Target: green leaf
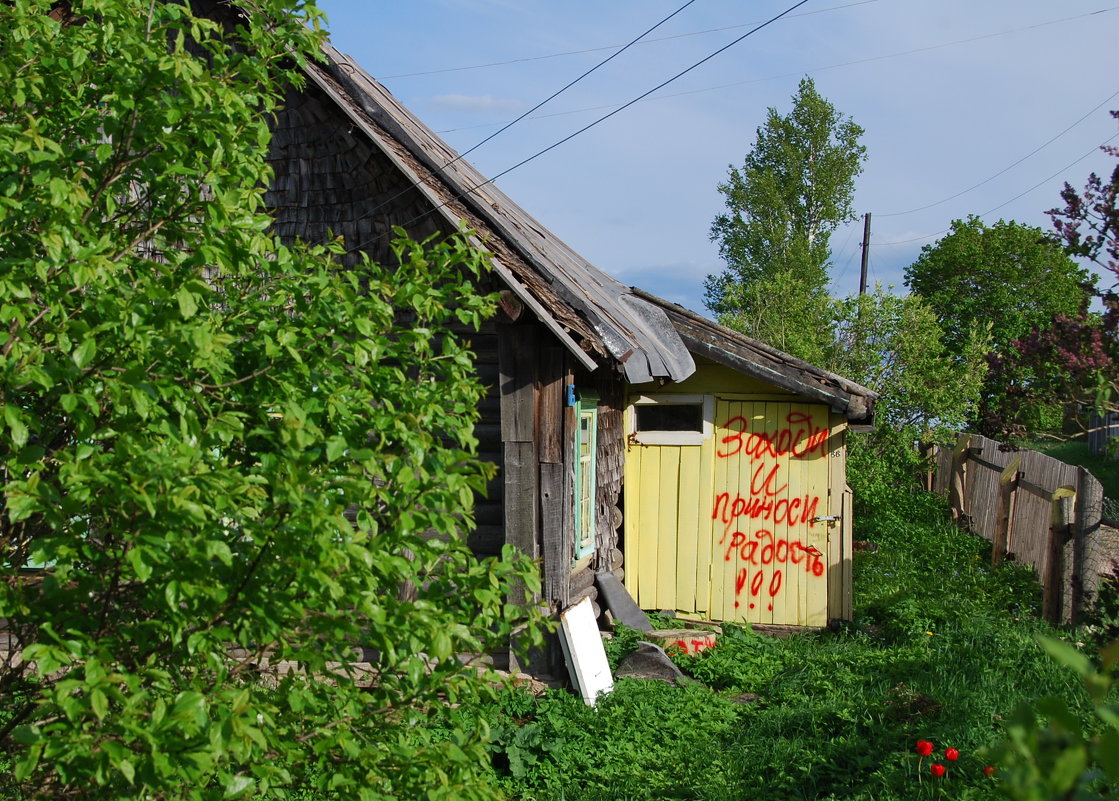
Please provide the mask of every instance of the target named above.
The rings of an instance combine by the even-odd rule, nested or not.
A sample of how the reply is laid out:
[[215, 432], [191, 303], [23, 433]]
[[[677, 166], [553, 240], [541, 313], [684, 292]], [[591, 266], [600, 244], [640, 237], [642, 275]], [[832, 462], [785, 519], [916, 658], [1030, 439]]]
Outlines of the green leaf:
[[347, 443], [343, 437], [339, 436], [333, 436], [328, 439], [326, 443], [326, 454], [328, 461], [335, 461], [346, 453]]
[[1065, 793], [1075, 785], [1088, 765], [1088, 756], [1085, 748], [1081, 743], [1069, 747], [1061, 752], [1055, 759], [1048, 776], [1048, 783], [1051, 789], [1058, 795]]
[[1044, 649], [1059, 663], [1074, 670], [1080, 677], [1085, 677], [1091, 674], [1093, 670], [1090, 660], [1074, 648], [1065, 643], [1055, 639], [1039, 635], [1037, 639]]
[[127, 553], [126, 557], [140, 582], [146, 582], [150, 577], [152, 573], [152, 566], [144, 560], [143, 548], [139, 546], [133, 546]]
[[196, 296], [185, 287], [183, 287], [177, 292], [176, 297], [181, 315], [184, 319], [188, 319], [194, 315], [198, 309]]
[[27, 427], [22, 420], [20, 412], [16, 407], [5, 403], [4, 410], [4, 418], [7, 425], [10, 437], [15, 447], [19, 450], [28, 442], [29, 432]]
[[195, 691], [184, 691], [178, 695], [170, 713], [170, 718], [184, 722], [191, 722], [200, 725], [206, 721], [206, 697]]
[[109, 711], [108, 700], [103, 690], [99, 688], [93, 688], [90, 692], [90, 701], [91, 707], [94, 713], [99, 720], [104, 720]]
[[223, 798], [228, 799], [235, 798], [249, 791], [254, 786], [255, 781], [252, 777], [239, 774], [231, 777], [226, 783]]
[[91, 361], [96, 353], [97, 347], [96, 342], [92, 335], [87, 334], [80, 344], [73, 352], [72, 357], [75, 364], [80, 368], [86, 367]]
[[227, 566], [231, 565], [233, 560], [233, 556], [229, 546], [226, 542], [218, 540], [211, 540], [206, 543], [206, 552], [207, 558], [213, 559], [217, 559]]

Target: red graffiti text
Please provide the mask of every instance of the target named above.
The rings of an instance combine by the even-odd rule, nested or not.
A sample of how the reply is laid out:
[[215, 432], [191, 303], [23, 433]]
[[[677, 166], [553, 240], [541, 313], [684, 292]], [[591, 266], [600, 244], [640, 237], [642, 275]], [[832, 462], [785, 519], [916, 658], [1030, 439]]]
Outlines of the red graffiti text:
[[724, 555], [724, 561], [730, 561], [737, 556], [739, 561], [759, 568], [773, 564], [802, 566], [807, 574], [817, 577], [823, 576], [825, 569], [822, 559], [824, 554], [813, 546], [806, 546], [798, 540], [775, 539], [771, 531], [762, 529], [755, 532], [752, 538], [742, 531], [735, 531], [731, 536]]
[[760, 459], [790, 455], [798, 459], [805, 459], [815, 453], [826, 456], [829, 431], [827, 427], [814, 425], [811, 416], [803, 412], [790, 412], [784, 420], [789, 426], [770, 432], [749, 430], [750, 421], [740, 415], [727, 420], [721, 427], [731, 433], [721, 438], [721, 448], [716, 451], [719, 458], [728, 458], [741, 454], [753, 459]]
[[739, 519], [759, 520], [778, 525], [786, 524], [792, 526], [807, 524], [813, 528], [820, 500], [819, 496], [809, 496], [775, 499], [771, 497], [745, 497], [736, 494], [733, 499], [727, 491], [716, 495], [712, 513], [712, 520], [720, 520], [724, 525], [724, 538]]

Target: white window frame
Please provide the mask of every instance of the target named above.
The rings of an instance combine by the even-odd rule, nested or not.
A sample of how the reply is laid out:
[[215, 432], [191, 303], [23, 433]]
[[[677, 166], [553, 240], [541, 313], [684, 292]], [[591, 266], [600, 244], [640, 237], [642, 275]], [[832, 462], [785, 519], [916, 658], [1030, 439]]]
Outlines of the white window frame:
[[[701, 445], [714, 436], [714, 395], [704, 394], [683, 394], [661, 393], [652, 395], [642, 395], [631, 399], [627, 427], [627, 436], [630, 441], [644, 445]], [[637, 407], [647, 405], [697, 405], [702, 404], [702, 431], [637, 431]]]

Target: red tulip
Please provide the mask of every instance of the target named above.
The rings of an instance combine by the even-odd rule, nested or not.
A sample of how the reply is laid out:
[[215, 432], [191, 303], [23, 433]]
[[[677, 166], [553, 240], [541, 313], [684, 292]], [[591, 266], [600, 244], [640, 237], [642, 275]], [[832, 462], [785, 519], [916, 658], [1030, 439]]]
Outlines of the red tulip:
[[945, 750], [945, 758], [950, 761], [956, 761], [959, 756], [959, 750], [950, 747]]
[[931, 741], [923, 740], [918, 740], [917, 742], [916, 751], [919, 756], [928, 756], [932, 754], [934, 749], [934, 745]]
[[995, 773], [997, 769], [993, 766], [989, 765], [983, 768], [983, 772], [986, 777], [992, 777]]
[[930, 770], [933, 776], [940, 777], [946, 774], [946, 768], [943, 764], [935, 763], [930, 766]]

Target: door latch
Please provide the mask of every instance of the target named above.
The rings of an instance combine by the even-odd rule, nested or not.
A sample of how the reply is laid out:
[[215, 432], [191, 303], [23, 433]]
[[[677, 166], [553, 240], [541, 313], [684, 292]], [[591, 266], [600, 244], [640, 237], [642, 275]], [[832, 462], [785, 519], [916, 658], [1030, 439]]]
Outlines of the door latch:
[[841, 518], [837, 515], [832, 515], [830, 516], [819, 516], [811, 518], [809, 522], [813, 523], [822, 522], [827, 522], [829, 523], [839, 521]]

